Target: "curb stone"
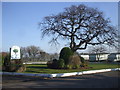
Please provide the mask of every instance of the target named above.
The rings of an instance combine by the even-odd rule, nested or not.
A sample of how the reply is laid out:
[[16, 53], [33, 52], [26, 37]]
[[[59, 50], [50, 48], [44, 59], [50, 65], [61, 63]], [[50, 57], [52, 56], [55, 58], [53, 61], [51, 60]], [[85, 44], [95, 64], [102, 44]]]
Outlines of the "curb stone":
[[60, 77], [74, 76], [79, 75], [91, 74], [103, 72], [114, 71], [119, 71], [120, 69], [120, 68], [116, 68], [112, 69], [108, 69], [94, 70], [85, 71], [77, 72], [65, 73], [51, 74], [37, 74], [27, 73], [23, 73], [9, 72], [0, 72], [0, 76], [1, 74], [4, 75], [17, 75], [30, 76], [37, 76], [49, 78]]

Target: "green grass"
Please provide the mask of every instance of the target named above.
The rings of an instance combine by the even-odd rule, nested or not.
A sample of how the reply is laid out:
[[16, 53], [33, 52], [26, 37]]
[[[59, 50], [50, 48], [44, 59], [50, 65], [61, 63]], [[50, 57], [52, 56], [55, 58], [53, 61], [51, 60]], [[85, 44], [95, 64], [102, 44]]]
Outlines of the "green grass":
[[118, 64], [112, 64], [106, 63], [102, 64], [104, 63], [98, 63], [100, 64], [96, 63], [92, 64], [94, 63], [88, 65], [88, 66], [93, 68], [89, 69], [81, 69], [83, 70], [79, 69], [51, 69], [47, 68], [47, 65], [43, 64], [38, 64], [26, 65], [27, 68], [25, 72], [23, 73], [43, 73], [47, 74], [58, 73], [63, 73], [76, 72], [84, 71], [89, 70], [94, 70], [105, 69], [112, 68], [116, 68], [120, 67]]
[[105, 63], [98, 63], [100, 64], [94, 63], [95, 64], [92, 63], [88, 65], [90, 66], [88, 67], [93, 67], [92, 70], [102, 69], [115, 68], [120, 68], [120, 65], [118, 64]]

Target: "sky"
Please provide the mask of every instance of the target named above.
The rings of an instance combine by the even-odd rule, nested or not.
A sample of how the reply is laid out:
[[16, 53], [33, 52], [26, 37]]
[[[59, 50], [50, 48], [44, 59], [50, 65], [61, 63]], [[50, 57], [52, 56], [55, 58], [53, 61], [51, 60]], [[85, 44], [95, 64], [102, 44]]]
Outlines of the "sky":
[[84, 4], [90, 7], [97, 8], [101, 11], [103, 11], [105, 16], [105, 18], [110, 18], [111, 22], [112, 20], [112, 25], [117, 26], [118, 24], [118, 3], [116, 2], [2, 2], [2, 51], [9, 51], [9, 48], [15, 45], [22, 47], [24, 47], [32, 45], [38, 46], [43, 50], [46, 52], [51, 53], [59, 53], [62, 48], [68, 43], [64, 42], [66, 41], [60, 40], [60, 45], [56, 46], [52, 46], [47, 42], [49, 42], [51, 38], [46, 36], [46, 37], [42, 39], [41, 37], [41, 33], [39, 28], [38, 23], [42, 21], [45, 16], [48, 16], [53, 14], [57, 14], [65, 10], [63, 9], [72, 5], [75, 5]]

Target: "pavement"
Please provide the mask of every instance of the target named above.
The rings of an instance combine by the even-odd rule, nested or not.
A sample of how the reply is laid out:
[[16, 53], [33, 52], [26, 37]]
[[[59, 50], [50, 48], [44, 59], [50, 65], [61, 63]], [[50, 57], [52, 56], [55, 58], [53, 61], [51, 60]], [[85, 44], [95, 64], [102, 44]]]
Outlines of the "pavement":
[[120, 71], [109, 71], [111, 72], [107, 72], [92, 74], [86, 75], [74, 76], [68, 77], [54, 78], [50, 78], [33, 77], [27, 76], [19, 76], [3, 75], [2, 78], [2, 87], [3, 89], [8, 88], [120, 88], [119, 83], [120, 85]]

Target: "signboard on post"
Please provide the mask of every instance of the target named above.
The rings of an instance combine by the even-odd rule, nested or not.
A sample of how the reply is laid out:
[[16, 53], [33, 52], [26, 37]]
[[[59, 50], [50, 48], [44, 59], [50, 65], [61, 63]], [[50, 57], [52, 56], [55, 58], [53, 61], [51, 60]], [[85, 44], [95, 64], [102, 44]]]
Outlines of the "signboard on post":
[[12, 46], [11, 50], [10, 48], [11, 59], [21, 59], [20, 51], [20, 47], [18, 46]]

